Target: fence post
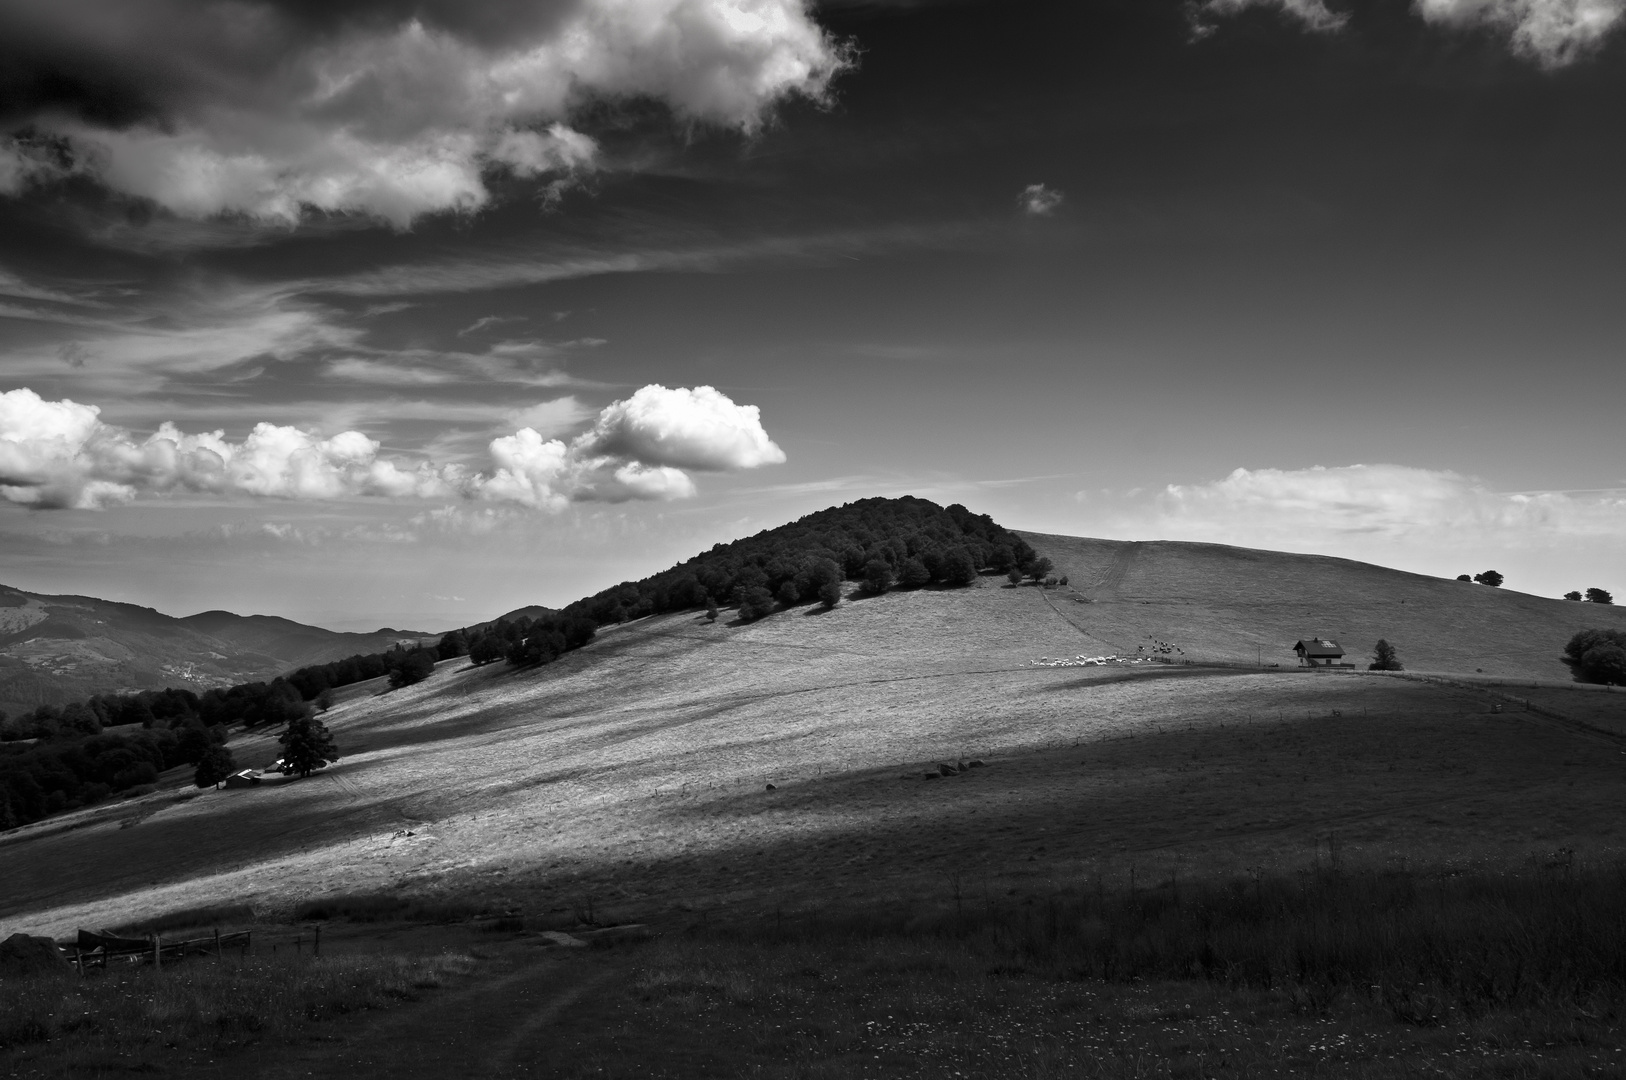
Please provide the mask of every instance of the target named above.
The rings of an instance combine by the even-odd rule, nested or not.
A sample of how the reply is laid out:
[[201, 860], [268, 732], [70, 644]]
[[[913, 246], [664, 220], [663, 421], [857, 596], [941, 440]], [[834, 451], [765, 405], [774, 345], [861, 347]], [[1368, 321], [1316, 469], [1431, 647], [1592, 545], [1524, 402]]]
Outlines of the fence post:
[[83, 978], [85, 972], [83, 958], [81, 950], [79, 946], [75, 943], [74, 950], [74, 963], [80, 977]]
[[161, 970], [161, 936], [155, 932], [151, 937], [153, 964], [155, 971]]
[[213, 932], [217, 960], [222, 959], [221, 936], [217, 926]]
[[320, 954], [321, 936], [321, 925], [315, 926], [315, 936], [313, 950], [313, 956], [319, 958]]

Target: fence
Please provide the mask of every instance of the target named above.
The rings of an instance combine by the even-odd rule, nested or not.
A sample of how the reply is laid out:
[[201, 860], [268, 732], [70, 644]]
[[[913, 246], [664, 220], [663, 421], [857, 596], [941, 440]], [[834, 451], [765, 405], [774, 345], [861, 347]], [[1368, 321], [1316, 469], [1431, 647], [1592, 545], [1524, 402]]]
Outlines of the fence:
[[[110, 960], [119, 960], [128, 963], [150, 963], [156, 967], [190, 956], [208, 956], [221, 957], [226, 949], [235, 949], [245, 956], [252, 950], [252, 930], [221, 935], [217, 930], [211, 936], [164, 942], [160, 935], [154, 934], [146, 942], [133, 939], [115, 939], [88, 949], [76, 943], [69, 951], [70, 958], [81, 975], [91, 967], [106, 968]], [[317, 949], [319, 954], [319, 934]]]

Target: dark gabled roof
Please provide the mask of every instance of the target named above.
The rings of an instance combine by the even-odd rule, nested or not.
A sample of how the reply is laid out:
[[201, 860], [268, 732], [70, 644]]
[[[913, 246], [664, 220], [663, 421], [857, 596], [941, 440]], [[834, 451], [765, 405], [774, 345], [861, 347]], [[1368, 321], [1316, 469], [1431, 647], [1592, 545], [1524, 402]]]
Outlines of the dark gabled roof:
[[1330, 639], [1320, 638], [1300, 639], [1295, 646], [1295, 651], [1309, 657], [1331, 657], [1344, 656], [1345, 652], [1337, 642]]

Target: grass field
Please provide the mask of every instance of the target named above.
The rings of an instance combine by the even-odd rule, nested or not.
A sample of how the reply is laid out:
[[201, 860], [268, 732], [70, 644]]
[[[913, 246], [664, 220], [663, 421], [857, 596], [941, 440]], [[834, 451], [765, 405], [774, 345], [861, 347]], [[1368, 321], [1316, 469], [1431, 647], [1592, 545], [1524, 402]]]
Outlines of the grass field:
[[[1544, 1064], [1517, 1045], [1494, 1048], [1508, 1075], [1588, 1076], [1620, 1040], [1617, 999], [1591, 1003], [1519, 1001], [1493, 1022], [1460, 1014], [1444, 1027], [1397, 1022], [1389, 969], [1344, 970], [1328, 1003], [1314, 981], [1217, 980], [1153, 965], [1132, 985], [1017, 953], [1035, 911], [1060, 910], [1068, 941], [1105, 919], [1088, 898], [1193, 896], [1250, 882], [1363, 881], [1414, 880], [1423, 896], [1450, 884], [1585, 868], [1605, 878], [1626, 854], [1626, 693], [1574, 686], [1555, 659], [1569, 633], [1619, 613], [1343, 563], [1182, 546], [1031, 539], [1072, 581], [1051, 591], [984, 578], [977, 588], [853, 598], [829, 613], [797, 608], [748, 625], [673, 614], [605, 630], [591, 646], [537, 671], [445, 661], [425, 683], [390, 693], [377, 683], [348, 688], [327, 716], [344, 759], [310, 778], [236, 791], [191, 792], [178, 774], [150, 795], [53, 819], [0, 836], [0, 932], [70, 933], [76, 926], [250, 922], [264, 929], [308, 918], [421, 919], [503, 916], [511, 928], [643, 920], [668, 936], [610, 964], [570, 1007], [584, 1019], [554, 1074], [655, 1075], [605, 1032], [664, 1030], [702, 1056], [722, 1044], [765, 1048], [721, 1061], [722, 1075], [936, 1075], [946, 1026], [971, 1031], [952, 1060], [964, 1075], [1073, 1075], [1086, 1055], [1100, 1075], [1262, 1075], [1273, 1053], [1334, 1076], [1404, 1076], [1383, 1062], [1430, 1054], [1444, 1075], [1469, 1075], [1493, 1028], [1563, 1030], [1563, 1054]], [[1339, 635], [1357, 658], [1381, 632], [1413, 669], [1401, 674], [1247, 667], [1251, 635], [1285, 649], [1304, 633]], [[1039, 658], [1120, 652], [1155, 639], [1178, 647], [1158, 663], [1062, 668], [1034, 664]], [[276, 755], [273, 732], [233, 737], [239, 762], [264, 765]], [[477, 970], [460, 1007], [478, 1019], [499, 1006]], [[824, 1040], [800, 1073], [772, 1064], [808, 1039]], [[511, 1059], [536, 1033], [516, 1012]], [[531, 979], [542, 1001], [547, 981], [518, 965], [498, 979]], [[975, 760], [983, 766], [943, 776], [937, 766]], [[818, 1035], [794, 1034], [810, 1008]], [[711, 984], [673, 974], [702, 966]], [[1486, 645], [1464, 653], [1469, 625]]]

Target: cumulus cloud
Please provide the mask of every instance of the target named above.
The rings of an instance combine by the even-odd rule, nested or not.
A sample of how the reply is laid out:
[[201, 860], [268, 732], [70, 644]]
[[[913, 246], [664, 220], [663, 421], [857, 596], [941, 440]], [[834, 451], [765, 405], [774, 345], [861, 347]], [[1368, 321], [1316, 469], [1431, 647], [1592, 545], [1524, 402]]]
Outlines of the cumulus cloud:
[[1018, 204], [1025, 213], [1031, 216], [1048, 216], [1064, 201], [1063, 193], [1042, 183], [1027, 185], [1018, 197]]
[[584, 418], [581, 405], [571, 396], [518, 413], [527, 426], [489, 442], [490, 472], [475, 472], [460, 463], [404, 465], [380, 455], [381, 443], [355, 430], [325, 437], [294, 427], [259, 422], [242, 442], [227, 441], [222, 431], [188, 435], [167, 421], [145, 440], [100, 419], [100, 408], [68, 400], [48, 401], [26, 387], [0, 394], [0, 499], [41, 509], [98, 509], [131, 501], [141, 494], [176, 491], [305, 500], [327, 500], [359, 496], [398, 498], [463, 498], [557, 511], [576, 501], [669, 500], [694, 496], [697, 488], [687, 471], [733, 471], [782, 462], [786, 456], [762, 428], [757, 407], [738, 405], [711, 387], [669, 389], [653, 384], [601, 411], [590, 428], [567, 442], [543, 433]]
[[1598, 45], [1618, 26], [1626, 12], [1626, 0], [1417, 0], [1417, 10], [1430, 22], [1453, 27], [1488, 27], [1507, 34], [1513, 49], [1549, 68], [1566, 65]]
[[[571, 0], [517, 5], [509, 0], [380, 0], [312, 5], [299, 0], [123, 0], [111, 9], [99, 0], [18, 0], [0, 19], [0, 62], [40, 88], [57, 88], [12, 121], [66, 147], [70, 168], [190, 218], [233, 213], [274, 221], [294, 222], [307, 210], [367, 213], [403, 226], [425, 212], [477, 209], [489, 199], [484, 174], [497, 169], [526, 177], [567, 175], [594, 167], [599, 150], [592, 138], [570, 125], [580, 106], [595, 98], [645, 98], [665, 103], [680, 118], [754, 130], [787, 95], [821, 96], [846, 61], [842, 49], [811, 19], [805, 0]], [[0, 146], [0, 191], [13, 192], [62, 168], [15, 142]]]

